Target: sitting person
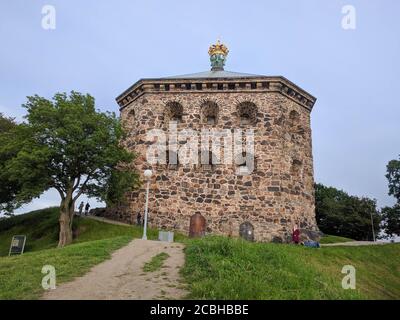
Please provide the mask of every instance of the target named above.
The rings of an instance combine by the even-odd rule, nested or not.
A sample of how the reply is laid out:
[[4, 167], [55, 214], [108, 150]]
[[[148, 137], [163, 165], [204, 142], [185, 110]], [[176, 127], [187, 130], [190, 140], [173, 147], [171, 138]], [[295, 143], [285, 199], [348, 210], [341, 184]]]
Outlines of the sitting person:
[[304, 247], [316, 248], [320, 248], [320, 246], [319, 242], [308, 240], [305, 241], [300, 244], [306, 246]]
[[297, 224], [295, 224], [292, 231], [292, 240], [295, 244], [299, 244], [300, 240], [300, 230], [298, 228]]

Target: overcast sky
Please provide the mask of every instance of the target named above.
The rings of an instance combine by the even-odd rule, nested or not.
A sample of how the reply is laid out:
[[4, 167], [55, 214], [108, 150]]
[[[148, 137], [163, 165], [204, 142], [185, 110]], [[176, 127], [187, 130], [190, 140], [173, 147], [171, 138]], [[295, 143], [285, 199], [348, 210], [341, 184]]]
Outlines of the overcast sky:
[[[392, 205], [395, 201], [387, 195], [386, 163], [400, 154], [399, 120], [400, 66], [400, 1], [393, 0], [335, 1], [308, 0], [262, 1], [163, 1], [159, 0], [137, 1], [74, 0], [50, 1], [2, 0], [0, 4], [0, 112], [21, 120], [25, 110], [21, 106], [26, 100], [26, 96], [36, 94], [50, 98], [55, 92], [75, 90], [93, 95], [100, 109], [119, 112], [114, 98], [140, 78], [165, 76], [209, 70], [208, 48], [219, 36], [230, 50], [225, 70], [240, 72], [284, 76], [318, 98], [312, 116], [314, 166], [316, 181], [342, 189], [354, 195], [376, 198], [379, 206]], [[56, 11], [56, 29], [45, 30], [42, 26], [42, 7], [46, 5], [53, 5]], [[59, 204], [58, 193], [51, 191], [19, 211]], [[356, 10], [356, 29], [342, 28], [342, 7], [351, 4]]]

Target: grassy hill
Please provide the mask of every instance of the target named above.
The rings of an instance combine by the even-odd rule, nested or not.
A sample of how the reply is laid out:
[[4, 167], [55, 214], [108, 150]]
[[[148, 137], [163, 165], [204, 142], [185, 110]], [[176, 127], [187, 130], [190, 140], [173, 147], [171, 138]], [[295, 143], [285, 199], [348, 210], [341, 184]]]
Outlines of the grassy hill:
[[[142, 228], [137, 226], [127, 226], [110, 224], [85, 218], [75, 217], [73, 226], [74, 234], [73, 244], [61, 249], [57, 249], [58, 230], [58, 208], [48, 208], [9, 218], [0, 221], [0, 299], [38, 299], [42, 293], [41, 281], [43, 276], [41, 270], [44, 265], [52, 265], [56, 268], [57, 284], [68, 281], [89, 271], [91, 267], [109, 258], [113, 251], [125, 245], [131, 240], [142, 236]], [[24, 255], [7, 257], [12, 236], [18, 234], [27, 235], [26, 249]], [[148, 229], [148, 239], [157, 239], [157, 230]], [[175, 236], [178, 240], [184, 237], [179, 234]]]
[[330, 235], [326, 235], [322, 237], [320, 241], [321, 244], [341, 243], [355, 241], [355, 240], [349, 238], [337, 236]]
[[[259, 243], [252, 243], [240, 240], [221, 237], [210, 237], [199, 240], [191, 240], [187, 242], [186, 253], [186, 263], [183, 273], [191, 291], [189, 298], [194, 299], [400, 299], [400, 244], [392, 244], [376, 246], [348, 247], [328, 247], [317, 249], [285, 244]], [[356, 290], [344, 290], [340, 284], [345, 274], [340, 273], [344, 265], [353, 265], [356, 269]]]
[[112, 252], [128, 243], [133, 238], [129, 236], [120, 236], [109, 239], [97, 240], [74, 244], [61, 249], [49, 249], [28, 253], [21, 256], [0, 257], [0, 299], [38, 299], [44, 291], [41, 286], [41, 282], [44, 275], [41, 272], [43, 266], [47, 265], [51, 265], [55, 267], [57, 280], [57, 285], [63, 282], [69, 281], [78, 276], [84, 275], [93, 266], [109, 258]]
[[[186, 243], [186, 262], [182, 272], [190, 291], [189, 298], [196, 299], [400, 299], [400, 244], [392, 244], [377, 246], [349, 247], [329, 247], [314, 249], [291, 245], [282, 244], [252, 243], [236, 239], [221, 237], [207, 237], [203, 239], [186, 239], [181, 235], [177, 235], [178, 240]], [[58, 209], [50, 208], [0, 221], [0, 263], [0, 299], [37, 299], [42, 294], [41, 281], [42, 277], [41, 268], [48, 264], [55, 266], [57, 275], [57, 284], [67, 281], [84, 274], [93, 266], [109, 258], [113, 251], [128, 243], [132, 238], [141, 236], [142, 231], [141, 227], [114, 225], [84, 218], [76, 218], [74, 224], [74, 244], [57, 250], [58, 224]], [[7, 256], [12, 235], [23, 234], [27, 235], [26, 253], [20, 256]], [[344, 276], [341, 272], [344, 265], [353, 265], [356, 269], [356, 290], [343, 290], [340, 284]], [[324, 243], [350, 241], [344, 238], [327, 236]], [[149, 239], [156, 239], [158, 230], [149, 230]]]
[[[57, 246], [59, 229], [58, 221], [59, 213], [59, 208], [49, 208], [31, 212], [26, 214], [15, 216], [4, 220], [0, 220], [0, 256], [4, 256], [8, 255], [11, 239], [13, 235], [26, 235], [27, 237], [25, 252], [31, 252], [46, 249], [54, 248]], [[103, 239], [112, 238], [118, 236], [129, 236], [133, 238], [138, 238], [142, 236], [142, 228], [137, 226], [132, 226], [114, 225], [93, 220], [87, 218], [75, 217], [73, 225], [74, 243], [84, 242]], [[157, 239], [158, 234], [156, 230], [150, 229], [148, 235], [149, 239]]]
[[57, 244], [58, 232], [58, 225], [57, 208], [50, 208], [47, 209], [36, 211], [2, 220], [0, 220], [0, 256], [4, 256], [8, 255], [11, 239], [13, 235], [27, 235], [27, 240], [25, 250], [27, 252], [53, 247]]

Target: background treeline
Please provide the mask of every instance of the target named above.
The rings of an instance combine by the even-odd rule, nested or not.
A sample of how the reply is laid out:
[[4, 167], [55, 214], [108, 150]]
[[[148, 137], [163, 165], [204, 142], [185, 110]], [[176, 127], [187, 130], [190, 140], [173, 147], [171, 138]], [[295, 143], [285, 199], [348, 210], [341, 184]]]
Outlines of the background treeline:
[[380, 230], [381, 217], [376, 205], [376, 200], [363, 197], [352, 196], [343, 191], [332, 187], [328, 187], [321, 184], [315, 184], [316, 216], [318, 226], [322, 232], [326, 234], [346, 237], [357, 240], [373, 240], [371, 217], [374, 225], [375, 234], [378, 235]]
[[400, 236], [400, 160], [392, 160], [388, 162], [386, 178], [388, 179], [389, 195], [395, 196], [396, 202], [393, 207], [384, 207], [379, 210], [375, 199], [350, 195], [344, 191], [331, 187], [325, 186], [319, 183], [315, 185], [315, 194], [316, 216], [318, 226], [323, 233], [351, 238], [357, 240], [373, 240], [372, 223], [377, 238], [390, 238], [394, 236]]

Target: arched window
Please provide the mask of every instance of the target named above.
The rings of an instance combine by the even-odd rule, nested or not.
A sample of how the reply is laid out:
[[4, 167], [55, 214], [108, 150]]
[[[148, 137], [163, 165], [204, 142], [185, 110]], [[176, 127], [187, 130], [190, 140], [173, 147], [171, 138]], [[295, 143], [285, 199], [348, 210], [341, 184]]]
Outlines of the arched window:
[[246, 152], [242, 152], [241, 154], [236, 155], [235, 163], [240, 167], [246, 166]]
[[239, 235], [246, 240], [250, 241], [254, 241], [254, 227], [250, 222], [246, 221], [239, 226]]
[[183, 110], [183, 109], [182, 105], [178, 102], [174, 101], [169, 101], [171, 102], [167, 102], [166, 107], [166, 119], [168, 119], [168, 121], [175, 121], [179, 123], [182, 122]]
[[300, 113], [294, 110], [291, 110], [289, 114], [288, 125], [288, 132], [298, 135], [303, 136], [305, 132], [304, 128], [302, 125], [301, 120]]
[[199, 153], [199, 162], [201, 166], [204, 170], [211, 170], [213, 165], [217, 164], [218, 160], [217, 158], [212, 151], [206, 150], [201, 150]]
[[301, 172], [302, 164], [302, 163], [298, 158], [297, 160], [296, 158], [292, 160], [291, 169], [291, 174], [294, 176], [299, 176]]
[[257, 107], [254, 103], [250, 102], [241, 102], [237, 107], [237, 111], [239, 119], [240, 125], [244, 125], [255, 124], [257, 119]]
[[241, 175], [246, 175], [250, 174], [255, 170], [256, 164], [256, 160], [253, 154], [251, 153], [247, 153], [243, 151], [241, 154], [236, 155], [235, 163], [237, 167], [237, 173]]
[[135, 118], [135, 110], [133, 108], [128, 112], [128, 116], [133, 119]]
[[127, 130], [127, 134], [130, 136], [135, 135], [137, 131], [138, 125], [136, 115], [136, 113], [133, 107], [131, 107], [127, 112], [125, 115], [121, 116], [122, 123], [123, 125]]
[[177, 168], [179, 164], [179, 160], [178, 153], [172, 150], [166, 150], [166, 162], [169, 168], [172, 169], [177, 169]]
[[206, 101], [202, 103], [201, 108], [201, 112], [202, 122], [211, 125], [213, 125], [217, 123], [218, 115], [218, 105], [214, 102], [210, 101]]
[[297, 111], [293, 110], [291, 112], [290, 110], [289, 117], [289, 123], [293, 128], [293, 126], [297, 126], [299, 124], [300, 120], [300, 115]]

